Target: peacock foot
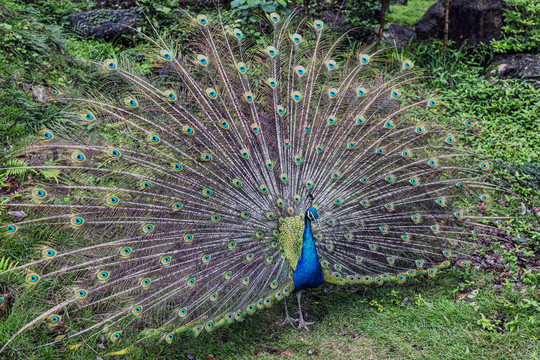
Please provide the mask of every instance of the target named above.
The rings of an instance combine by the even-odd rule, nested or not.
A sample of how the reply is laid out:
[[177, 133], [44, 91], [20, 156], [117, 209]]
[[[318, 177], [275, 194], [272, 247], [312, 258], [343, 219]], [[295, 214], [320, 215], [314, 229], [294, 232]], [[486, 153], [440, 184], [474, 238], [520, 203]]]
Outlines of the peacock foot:
[[291, 317], [287, 315], [284, 319], [284, 321], [279, 325], [284, 325], [288, 323], [290, 323], [293, 327], [295, 326], [294, 323], [299, 321], [299, 319], [296, 319]]
[[314, 324], [314, 322], [308, 322], [303, 319], [303, 316], [300, 316], [299, 322], [298, 329], [306, 329], [307, 331], [311, 330], [307, 327], [310, 325]]

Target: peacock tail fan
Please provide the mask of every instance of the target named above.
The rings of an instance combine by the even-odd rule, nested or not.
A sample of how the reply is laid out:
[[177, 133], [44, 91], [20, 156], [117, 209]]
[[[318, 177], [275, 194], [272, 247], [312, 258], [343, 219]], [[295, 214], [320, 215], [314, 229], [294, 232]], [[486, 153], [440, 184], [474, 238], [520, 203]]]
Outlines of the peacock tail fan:
[[301, 252], [304, 210], [311, 204], [310, 193], [320, 216], [320, 225], [312, 224], [325, 281], [338, 284], [400, 283], [416, 275], [432, 276], [455, 261], [468, 268], [469, 262], [462, 259], [477, 235], [492, 228], [496, 220], [488, 208], [497, 194], [507, 192], [492, 173], [493, 162], [482, 159], [459, 143], [467, 134], [467, 127], [454, 126], [441, 119], [444, 100], [424, 95], [414, 81], [425, 76], [409, 59], [388, 59], [384, 51], [348, 50], [341, 45], [345, 34], [338, 36], [321, 21], [305, 21], [270, 13], [258, 43], [213, 17], [186, 15], [193, 39], [184, 50], [157, 39], [149, 59], [159, 70], [155, 77], [140, 75], [126, 59], [106, 59], [97, 67], [108, 77], [103, 86], [79, 97], [61, 93], [54, 99], [66, 104], [65, 123], [57, 129], [42, 129], [19, 157], [29, 164], [8, 169], [32, 168], [32, 173], [19, 195], [3, 197], [2, 210], [24, 210], [29, 216], [0, 226], [6, 241], [16, 241], [18, 235], [41, 239], [32, 261], [9, 270], [40, 296], [47, 309], [33, 314], [4, 347], [24, 332], [43, 323], [64, 328], [64, 336], [47, 338], [48, 344], [71, 338], [97, 342], [104, 335], [120, 349], [150, 337], [172, 342], [179, 332], [199, 333], [240, 320], [283, 299], [294, 291], [292, 275]]

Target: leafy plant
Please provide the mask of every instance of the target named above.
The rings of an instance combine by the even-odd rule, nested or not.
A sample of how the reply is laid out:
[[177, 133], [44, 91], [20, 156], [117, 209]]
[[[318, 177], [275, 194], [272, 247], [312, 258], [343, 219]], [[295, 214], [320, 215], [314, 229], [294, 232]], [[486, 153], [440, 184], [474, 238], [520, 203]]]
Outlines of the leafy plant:
[[495, 53], [506, 53], [530, 51], [540, 51], [540, 24], [538, 20], [540, 17], [540, 0], [505, 0], [504, 20], [505, 24], [502, 28], [502, 39], [498, 40], [492, 40], [491, 44]]
[[248, 19], [253, 22], [258, 22], [258, 17], [254, 16], [250, 16], [250, 14], [258, 10], [261, 10], [267, 13], [278, 12], [282, 12], [286, 10], [287, 6], [287, 0], [233, 0], [230, 5], [232, 10], [231, 15], [233, 15], [237, 13], [241, 13], [244, 21]]
[[28, 168], [27, 169], [28, 164], [26, 161], [19, 159], [10, 159], [1, 166], [5, 168], [0, 174], [0, 178], [8, 177], [10, 176], [17, 175], [22, 176], [26, 175], [28, 171], [36, 171]]

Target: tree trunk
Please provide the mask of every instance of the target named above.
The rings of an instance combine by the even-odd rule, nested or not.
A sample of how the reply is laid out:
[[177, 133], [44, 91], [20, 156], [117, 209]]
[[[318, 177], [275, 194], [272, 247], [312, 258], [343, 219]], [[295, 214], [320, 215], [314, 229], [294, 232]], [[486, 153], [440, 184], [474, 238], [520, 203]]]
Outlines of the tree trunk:
[[445, 10], [444, 29], [444, 36], [443, 45], [444, 53], [446, 56], [448, 44], [449, 28], [449, 16], [450, 4], [450, 0], [445, 0]]
[[376, 48], [378, 51], [380, 44], [381, 40], [385, 22], [385, 16], [388, 8], [389, 2], [391, 0], [381, 0], [381, 11], [379, 29], [377, 38], [376, 43]]

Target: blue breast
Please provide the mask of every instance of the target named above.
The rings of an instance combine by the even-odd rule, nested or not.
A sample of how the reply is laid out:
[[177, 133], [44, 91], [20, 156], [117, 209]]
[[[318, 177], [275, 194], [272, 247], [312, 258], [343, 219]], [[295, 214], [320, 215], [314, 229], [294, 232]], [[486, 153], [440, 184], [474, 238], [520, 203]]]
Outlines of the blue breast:
[[293, 281], [295, 286], [295, 291], [299, 291], [306, 288], [311, 288], [320, 286], [323, 281], [323, 276], [312, 233], [310, 221], [306, 218], [303, 236], [302, 252], [297, 264], [293, 277]]

